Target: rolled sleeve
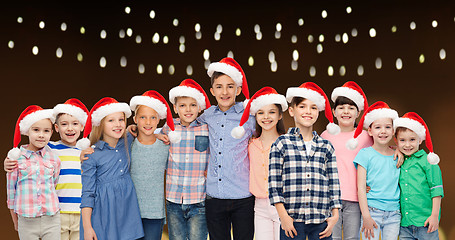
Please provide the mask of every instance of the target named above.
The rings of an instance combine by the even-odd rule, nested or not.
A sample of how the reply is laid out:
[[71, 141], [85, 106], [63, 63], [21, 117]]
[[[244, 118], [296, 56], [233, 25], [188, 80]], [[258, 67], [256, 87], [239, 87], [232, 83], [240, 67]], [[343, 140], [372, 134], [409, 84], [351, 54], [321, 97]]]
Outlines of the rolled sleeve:
[[94, 159], [89, 157], [90, 158], [86, 160], [82, 163], [81, 167], [82, 173], [81, 177], [82, 185], [82, 196], [80, 208], [84, 208], [86, 207], [93, 208], [95, 199], [96, 183], [96, 164]]
[[437, 197], [439, 196], [444, 197], [443, 189], [442, 174], [440, 169], [438, 165], [434, 165], [428, 164], [427, 167], [426, 172], [428, 183], [429, 183], [430, 191], [431, 198]]
[[269, 185], [269, 196], [270, 202], [273, 206], [276, 203], [284, 203], [285, 201], [282, 190], [283, 188], [282, 173], [284, 158], [281, 150], [283, 147], [282, 142], [278, 141], [271, 145], [269, 160], [269, 175], [268, 179]]

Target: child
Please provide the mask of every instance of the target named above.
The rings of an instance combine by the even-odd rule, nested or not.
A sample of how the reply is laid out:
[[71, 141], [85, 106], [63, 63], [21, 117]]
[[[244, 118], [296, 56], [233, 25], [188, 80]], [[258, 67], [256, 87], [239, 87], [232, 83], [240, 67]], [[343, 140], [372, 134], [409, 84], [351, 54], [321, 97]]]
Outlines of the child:
[[[254, 94], [246, 107], [242, 117], [242, 120], [247, 120], [250, 114], [256, 116], [256, 137], [250, 143], [248, 147], [248, 153], [250, 161], [250, 191], [255, 197], [254, 215], [255, 237], [257, 239], [265, 240], [269, 239], [274, 240], [279, 240], [280, 236], [280, 222], [278, 214], [275, 208], [271, 206], [268, 197], [268, 173], [270, 145], [281, 135], [285, 133], [282, 117], [283, 111], [286, 111], [288, 107], [285, 96], [278, 94], [275, 89], [268, 87], [264, 87]], [[243, 121], [239, 125], [243, 125]]]
[[[206, 188], [205, 190], [207, 164], [209, 159], [209, 139], [208, 126], [196, 119], [201, 111], [211, 106], [206, 94], [200, 85], [191, 79], [185, 79], [180, 85], [173, 88], [169, 91], [169, 99], [173, 106], [175, 112], [180, 117], [172, 121], [175, 127], [175, 132], [180, 136], [181, 140], [177, 142], [171, 142], [169, 152], [170, 153], [166, 172], [166, 203], [169, 237], [170, 240], [207, 240], [207, 227], [205, 211], [205, 206]], [[162, 128], [161, 133], [168, 134], [171, 126], [167, 124]]]
[[[133, 138], [125, 133], [126, 120], [131, 114], [128, 104], [117, 102], [114, 98], [106, 97], [96, 103], [91, 110], [85, 127], [83, 143], [80, 149], [86, 149], [91, 143], [95, 145], [93, 153], [82, 164], [82, 183], [81, 220], [80, 236], [84, 239], [136, 239], [144, 236], [136, 192], [129, 173], [130, 163], [130, 146]], [[86, 138], [90, 132], [90, 141]]]
[[246, 98], [249, 98], [248, 88], [245, 75], [239, 64], [233, 58], [224, 58], [220, 62], [209, 64], [208, 74], [211, 78], [211, 86], [210, 91], [217, 101], [217, 106], [211, 106], [200, 116], [199, 120], [208, 125], [209, 131], [210, 160], [208, 165], [207, 176], [206, 217], [210, 239], [231, 239], [231, 225], [233, 231], [234, 239], [253, 239], [254, 233], [254, 198], [249, 191], [249, 175], [248, 142], [254, 131], [255, 119], [251, 115], [243, 126], [245, 131], [243, 136], [238, 139], [231, 137], [231, 132], [234, 127], [239, 125], [244, 110], [243, 103], [235, 103], [236, 98], [242, 91]]
[[[340, 197], [340, 189], [334, 148], [329, 141], [322, 138], [313, 130], [313, 126], [317, 119], [320, 111], [325, 111], [325, 115], [332, 125], [333, 119], [330, 110], [330, 106], [326, 95], [317, 85], [311, 82], [307, 82], [298, 87], [287, 88], [286, 99], [290, 102], [289, 111], [290, 116], [294, 118], [295, 127], [289, 129], [287, 133], [279, 137], [272, 145], [270, 151], [269, 176], [269, 195], [270, 203], [274, 205], [280, 217], [282, 229], [280, 239], [307, 239], [311, 240], [320, 239], [331, 239], [332, 229], [338, 220], [338, 210], [341, 206]], [[333, 128], [327, 129], [333, 134]]]
[[361, 111], [368, 107], [367, 99], [362, 89], [354, 81], [348, 81], [340, 87], [335, 88], [332, 93], [331, 98], [334, 103], [332, 111], [337, 120], [341, 130], [340, 134], [334, 135], [330, 134], [325, 130], [321, 135], [322, 138], [329, 140], [335, 149], [341, 192], [341, 197], [342, 207], [339, 213], [339, 219], [333, 230], [333, 239], [340, 240], [344, 237], [344, 239], [360, 239], [360, 232], [361, 214], [358, 202], [357, 191], [357, 171], [353, 163], [354, 158], [361, 149], [372, 145], [372, 139], [364, 129], [358, 137], [356, 147], [350, 149], [346, 144], [350, 138], [354, 135], [356, 120], [359, 116]]
[[156, 91], [150, 90], [139, 96], [134, 96], [130, 102], [130, 108], [135, 112], [134, 121], [137, 125], [137, 138], [133, 141], [131, 155], [131, 175], [137, 194], [144, 233], [144, 240], [157, 240], [161, 239], [163, 227], [165, 222], [164, 189], [164, 173], [169, 155], [169, 146], [156, 139], [154, 132], [160, 119], [167, 119], [167, 122], [172, 123], [172, 118], [168, 104], [162, 96]]
[[[15, 229], [18, 233], [20, 239], [36, 239], [51, 240], [60, 239], [60, 225], [59, 202], [55, 187], [57, 183], [60, 169], [60, 161], [58, 157], [47, 145], [52, 133], [52, 125], [54, 120], [51, 109], [44, 110], [35, 104], [26, 108], [21, 114], [16, 124], [14, 138], [14, 148], [8, 152], [8, 159], [17, 160], [18, 167], [11, 172], [7, 173], [7, 204], [11, 214]], [[21, 135], [26, 135], [29, 139], [29, 144], [17, 148], [21, 140]]]
[[[441, 198], [444, 197], [441, 171], [438, 165], [439, 158], [433, 151], [433, 147], [430, 134], [427, 125], [420, 116], [413, 112], [409, 112], [394, 121], [394, 127], [396, 130], [396, 139], [398, 148], [405, 156], [405, 160], [401, 168], [399, 183], [401, 191], [400, 202], [402, 215], [399, 239], [439, 239], [438, 232], [440, 213]], [[419, 146], [424, 139], [426, 141], [426, 145], [430, 153], [428, 154], [423, 150], [419, 150]]]
[[[367, 148], [361, 149], [354, 160], [355, 165], [357, 169], [357, 179], [359, 204], [362, 215], [362, 232], [365, 231], [365, 238], [379, 239], [380, 232], [383, 240], [397, 239], [400, 227], [400, 210], [399, 201], [400, 191], [398, 185], [398, 180], [400, 171], [396, 166], [394, 159], [394, 150], [389, 147], [389, 143], [393, 136], [393, 120], [399, 117], [395, 110], [390, 109], [386, 103], [379, 101], [370, 106], [364, 113], [354, 134], [354, 138], [358, 137], [362, 131], [362, 128], [368, 126], [368, 133], [373, 139], [373, 145]], [[366, 186], [372, 187], [370, 191], [366, 194]]]

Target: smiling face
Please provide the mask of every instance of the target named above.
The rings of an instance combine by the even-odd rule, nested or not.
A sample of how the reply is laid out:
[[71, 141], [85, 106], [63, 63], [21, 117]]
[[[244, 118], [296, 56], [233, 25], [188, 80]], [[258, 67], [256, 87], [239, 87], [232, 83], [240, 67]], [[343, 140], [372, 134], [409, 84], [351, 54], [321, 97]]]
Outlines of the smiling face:
[[409, 129], [405, 128], [398, 128], [397, 131], [396, 136], [396, 140], [399, 151], [405, 155], [409, 156], [413, 154], [419, 150], [419, 146], [422, 142], [418, 136], [415, 132]]
[[68, 114], [62, 113], [57, 118], [57, 120], [54, 126], [56, 131], [59, 133], [62, 142], [67, 145], [74, 146], [75, 146], [78, 138], [79, 138], [80, 134], [83, 130], [83, 125], [73, 116]]
[[291, 117], [293, 116], [296, 127], [301, 128], [309, 128], [313, 126], [313, 125], [316, 121], [319, 115], [319, 111], [315, 103], [310, 100], [306, 99], [305, 99], [299, 103], [294, 105], [292, 103], [288, 110]]
[[108, 115], [102, 119], [103, 124], [99, 126], [103, 126], [102, 137], [103, 135], [103, 140], [111, 146], [115, 146], [117, 143], [118, 139], [119, 139], [124, 136], [123, 135], [125, 131], [126, 125], [126, 121], [125, 114], [122, 112], [117, 112]]
[[381, 118], [376, 120], [369, 126], [368, 130], [368, 134], [373, 137], [374, 144], [385, 146], [388, 145], [389, 142], [392, 138], [394, 133], [393, 126], [393, 122], [391, 118]]
[[262, 131], [269, 131], [275, 129], [278, 122], [282, 117], [282, 116], [279, 109], [278, 108], [275, 104], [271, 104], [264, 106], [257, 111], [256, 116], [256, 121], [258, 124], [262, 129]]
[[196, 100], [197, 99], [195, 99], [191, 97], [177, 97], [176, 100], [174, 107], [173, 105], [174, 110], [178, 115], [180, 119], [181, 124], [184, 126], [188, 126], [192, 122], [198, 117], [198, 113], [201, 111]]
[[333, 114], [336, 118], [340, 127], [343, 128], [347, 129], [348, 128], [352, 130], [354, 129], [354, 126], [355, 122], [359, 115], [359, 113], [356, 107], [356, 106], [348, 104], [337, 105], [336, 107], [333, 111]]
[[159, 122], [159, 117], [157, 112], [152, 108], [142, 105], [140, 105], [136, 111], [136, 115], [134, 117], [134, 121], [137, 125], [139, 135], [149, 136], [153, 134], [156, 129]]
[[42, 120], [35, 122], [30, 128], [28, 132], [29, 142], [27, 149], [33, 151], [37, 151], [45, 147], [49, 141], [52, 135], [52, 122], [48, 119], [42, 119]]
[[221, 75], [215, 79], [214, 80], [211, 88], [210, 89], [211, 94], [216, 98], [219, 107], [221, 111], [225, 111], [232, 107], [235, 103], [235, 99], [241, 92], [241, 87], [238, 87], [234, 81], [229, 76], [225, 75]]

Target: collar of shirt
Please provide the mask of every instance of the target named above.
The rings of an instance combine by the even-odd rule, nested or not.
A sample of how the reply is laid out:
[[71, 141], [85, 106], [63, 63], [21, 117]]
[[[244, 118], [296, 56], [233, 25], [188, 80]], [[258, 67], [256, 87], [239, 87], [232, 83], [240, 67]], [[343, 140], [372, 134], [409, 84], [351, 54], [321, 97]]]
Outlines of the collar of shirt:
[[[195, 119], [193, 122], [192, 121], [188, 127], [196, 127], [201, 125], [202, 123], [197, 119], [199, 118]], [[181, 125], [180, 119], [179, 118], [175, 118], [174, 121], [174, 125]], [[184, 126], [182, 125], [182, 127], [186, 127]]]
[[108, 143], [102, 140], [99, 140], [96, 144], [95, 142], [95, 147], [100, 149], [101, 150], [105, 147], [109, 148], [110, 149], [115, 149], [120, 147], [124, 145], [124, 139], [123, 137], [119, 139], [115, 147], [110, 147]]
[[[244, 109], [243, 104], [243, 102], [236, 102], [233, 106], [226, 111], [227, 112], [231, 112], [233, 111], [237, 113], [241, 113]], [[218, 111], [222, 112], [221, 111], [219, 107], [220, 106], [215, 106], [214, 111]]]
[[28, 145], [24, 145], [20, 147], [20, 148], [22, 155], [23, 155], [28, 159], [30, 158], [33, 153], [35, 153], [41, 156], [42, 158], [46, 153], [47, 151], [46, 146], [39, 150], [35, 152], [27, 149]]
[[408, 158], [415, 157], [413, 158], [418, 158], [422, 157], [425, 153], [426, 152], [422, 149], [416, 152], [410, 156], [408, 156]]
[[[289, 128], [288, 130], [288, 134], [291, 134], [301, 138], [303, 141], [303, 138], [301, 134], [300, 133], [300, 129], [297, 127], [292, 127], [294, 128]], [[316, 141], [315, 137], [317, 137], [318, 136], [316, 132], [317, 131], [313, 131], [312, 133], [313, 137], [312, 141]]]

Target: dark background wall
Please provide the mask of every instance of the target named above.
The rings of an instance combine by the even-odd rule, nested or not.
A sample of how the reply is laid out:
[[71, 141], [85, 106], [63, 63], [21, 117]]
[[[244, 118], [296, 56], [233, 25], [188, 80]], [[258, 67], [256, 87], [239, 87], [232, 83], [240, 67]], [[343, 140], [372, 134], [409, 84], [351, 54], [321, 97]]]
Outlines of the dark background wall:
[[[271, 86], [284, 95], [288, 87], [297, 86], [306, 81], [314, 81], [324, 89], [329, 96], [334, 88], [349, 80], [354, 80], [362, 86], [370, 103], [380, 100], [385, 101], [401, 115], [408, 111], [416, 111], [425, 119], [430, 128], [436, 153], [440, 155], [446, 195], [442, 202], [442, 216], [440, 225], [447, 239], [455, 239], [455, 223], [450, 214], [455, 212], [452, 184], [455, 180], [451, 173], [455, 168], [450, 151], [454, 129], [453, 97], [455, 56], [455, 4], [449, 1], [405, 1], [400, 3], [365, 1], [297, 1], [266, 1], [209, 3], [183, 3], [123, 1], [106, 3], [79, 3], [39, 4], [35, 3], [5, 4], [0, 9], [0, 76], [2, 91], [0, 98], [5, 115], [0, 120], [2, 134], [0, 156], [4, 156], [12, 146], [14, 125], [21, 111], [28, 105], [37, 104], [45, 108], [51, 108], [71, 97], [79, 97], [90, 109], [100, 97], [109, 96], [128, 103], [131, 97], [154, 88], [167, 98], [170, 89], [186, 78], [194, 78], [208, 91], [210, 85], [204, 64], [204, 49], [210, 51], [208, 61], [218, 61], [232, 51], [235, 59], [242, 65], [247, 77], [251, 95], [263, 86]], [[8, 210], [5, 205], [0, 211], [0, 230], [6, 240], [16, 238]], [[276, 72], [271, 71], [269, 52], [274, 51], [277, 68]], [[322, 132], [327, 122], [322, 115], [315, 128], [318, 133]], [[294, 49], [299, 53], [297, 70], [291, 68]], [[132, 35], [119, 38], [119, 31], [132, 28]], [[219, 41], [213, 38], [219, 23], [223, 27]], [[195, 38], [195, 26], [200, 23], [202, 39]], [[185, 52], [179, 51], [180, 37], [184, 37]], [[261, 40], [256, 39], [255, 24], [260, 26]], [[275, 38], [277, 23], [281, 23], [280, 39]], [[160, 34], [159, 42], [155, 44], [151, 40], [155, 33]], [[5, 187], [1, 187], [0, 199], [6, 199]], [[128, 60], [125, 68], [120, 65], [122, 55]], [[399, 57], [402, 61], [402, 68], [398, 70], [395, 63]], [[379, 70], [375, 64], [377, 58], [381, 59], [382, 65]], [[58, 48], [64, 53], [60, 59], [55, 55]], [[104, 40], [99, 36], [103, 29], [108, 34]], [[100, 67], [101, 57], [106, 59], [106, 67]], [[192, 75], [187, 75], [187, 65], [192, 65]], [[33, 45], [39, 48], [37, 56], [32, 53]], [[140, 63], [146, 68], [143, 74], [138, 71]], [[157, 73], [157, 65], [163, 66], [162, 74]], [[344, 44], [342, 37], [345, 32], [349, 40]], [[68, 26], [65, 32], [60, 29], [63, 22]], [[344, 76], [339, 73], [342, 66], [347, 70]], [[370, 37], [371, 28], [375, 28], [376, 36]], [[360, 64], [364, 70], [362, 75], [357, 74]], [[316, 75], [310, 76], [310, 69], [313, 65]], [[176, 71], [170, 75], [169, 68], [172, 64]], [[318, 53], [317, 44], [322, 44], [323, 51]], [[252, 67], [247, 63], [250, 57], [254, 59]], [[286, 116], [287, 128], [293, 122]], [[154, 18], [149, 17], [152, 9], [156, 13]], [[140, 44], [136, 43], [137, 34], [141, 36]], [[441, 48], [445, 53], [445, 58], [440, 58]], [[237, 28], [241, 31], [240, 37], [235, 35]], [[164, 35], [169, 39], [167, 45], [163, 41]], [[44, 22], [44, 29], [39, 27], [40, 20]], [[328, 13], [326, 18], [322, 17], [324, 9]], [[77, 57], [79, 52], [83, 57], [81, 62]], [[423, 64], [418, 61], [423, 53]], [[432, 26], [433, 21], [437, 21], [437, 27]], [[178, 18], [178, 26], [172, 23]], [[334, 73], [329, 75], [330, 65]], [[342, 40], [335, 41], [338, 34]], [[0, 185], [5, 186], [5, 177]], [[411, 29], [412, 21], [416, 27]], [[124, 10], [130, 8], [129, 14]]]

